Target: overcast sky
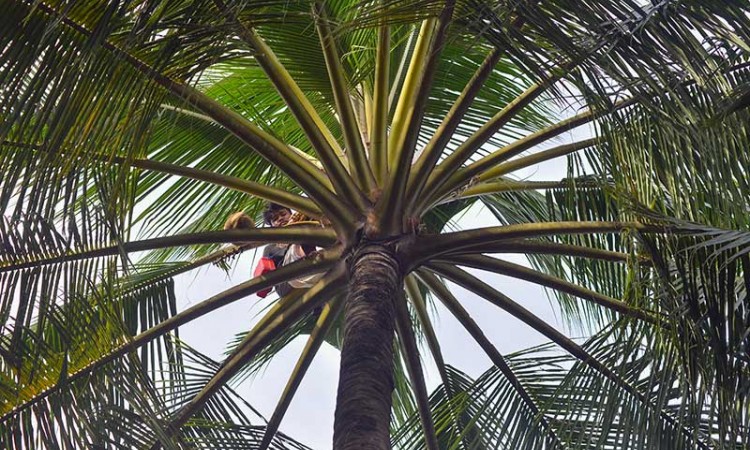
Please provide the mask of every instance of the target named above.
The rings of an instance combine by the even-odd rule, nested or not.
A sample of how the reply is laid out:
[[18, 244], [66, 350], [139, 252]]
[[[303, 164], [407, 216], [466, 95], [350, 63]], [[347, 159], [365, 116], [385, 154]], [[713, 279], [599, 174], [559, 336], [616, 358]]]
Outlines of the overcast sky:
[[[334, 347], [324, 344], [311, 366], [282, 423], [281, 430], [316, 450], [331, 449], [334, 407], [339, 366], [339, 353]], [[216, 359], [222, 359], [226, 346], [238, 332], [249, 330], [257, 320], [263, 307], [269, 304], [273, 296], [262, 299], [254, 295], [205, 316], [180, 329], [181, 338], [200, 351]], [[545, 342], [543, 337], [505, 312], [453, 284], [453, 291], [492, 341], [502, 353], [508, 353]], [[271, 415], [307, 338], [303, 336], [296, 339], [281, 352], [260, 375], [243, 383], [237, 390], [267, 418]], [[490, 368], [489, 360], [460, 325], [441, 305], [437, 304], [436, 330], [446, 362], [475, 377]], [[180, 310], [188, 307], [249, 278], [255, 263], [252, 251], [235, 261], [231, 276], [227, 277], [223, 271], [213, 266], [197, 275], [183, 275], [177, 279], [177, 294]], [[551, 303], [541, 288], [532, 284], [502, 276], [481, 272], [482, 278], [545, 320], [555, 325], [560, 324]], [[431, 360], [427, 357], [425, 368], [428, 375], [428, 390], [433, 391], [440, 379]], [[474, 222], [475, 226], [490, 225], [489, 221], [482, 223], [487, 214], [479, 214], [475, 207], [462, 220]], [[514, 262], [525, 263], [523, 256], [503, 255]]]
[[[339, 351], [324, 343], [307, 373], [281, 425], [281, 431], [316, 450], [331, 449], [336, 390], [338, 379]], [[265, 300], [254, 295], [205, 316], [181, 328], [181, 338], [200, 351], [218, 360], [223, 359], [226, 346], [237, 333], [249, 330], [273, 296], [269, 295]], [[499, 350], [505, 354], [546, 342], [543, 336], [496, 307], [454, 285], [452, 290]], [[267, 367], [261, 374], [237, 387], [238, 392], [267, 418], [271, 415], [306, 340], [305, 335], [293, 341]], [[248, 252], [233, 262], [230, 276], [213, 266], [199, 272], [180, 276], [177, 280], [178, 306], [183, 309], [250, 278], [259, 252]], [[446, 362], [475, 378], [490, 367], [490, 361], [455, 319], [440, 305], [436, 305], [438, 314], [435, 320], [436, 330]], [[546, 321], [567, 334], [555, 309], [542, 288], [526, 282], [481, 271], [483, 279]], [[564, 178], [566, 171], [565, 158], [547, 163], [523, 174], [524, 179], [549, 180]], [[461, 229], [496, 225], [488, 212], [479, 207], [473, 207], [460, 220]], [[427, 373], [428, 390], [433, 391], [440, 379], [430, 358], [426, 356], [425, 369]], [[505, 254], [503, 258], [528, 266], [523, 256]], [[562, 140], [581, 139], [581, 131], [565, 136]]]

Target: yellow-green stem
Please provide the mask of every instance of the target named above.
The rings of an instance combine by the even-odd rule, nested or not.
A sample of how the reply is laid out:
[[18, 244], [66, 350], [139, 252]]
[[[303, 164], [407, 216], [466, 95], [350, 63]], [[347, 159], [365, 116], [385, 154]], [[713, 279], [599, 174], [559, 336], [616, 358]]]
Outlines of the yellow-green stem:
[[536, 190], [565, 189], [601, 187], [603, 185], [594, 180], [588, 182], [584, 180], [537, 181], [518, 181], [506, 179], [496, 181], [492, 181], [478, 184], [470, 187], [456, 196], [447, 198], [440, 201], [440, 203], [447, 201], [455, 201], [456, 199], [469, 198], [475, 196], [488, 195], [502, 192], [515, 191]]
[[425, 439], [426, 449], [431, 450], [439, 450], [434, 424], [429, 403], [428, 393], [420, 359], [419, 351], [413, 329], [410, 315], [405, 298], [401, 295], [396, 301], [395, 314], [397, 331], [408, 374], [415, 397]]
[[421, 212], [424, 206], [431, 203], [430, 200], [437, 191], [444, 192], [446, 183], [457, 170], [483, 145], [499, 130], [528, 105], [546, 91], [554, 82], [558, 80], [560, 76], [555, 76], [532, 86], [506, 106], [463, 143], [437, 166], [428, 179], [423, 190], [420, 194], [421, 198], [416, 209]]
[[236, 29], [241, 39], [254, 51], [253, 55], [285, 102], [310, 141], [326, 171], [338, 195], [347, 200], [361, 211], [365, 211], [367, 200], [347, 171], [343, 163], [345, 157], [338, 143], [315, 109], [273, 51], [259, 35], [255, 29], [249, 28], [242, 23], [222, 0], [213, 0], [219, 10]]
[[506, 174], [546, 161], [573, 153], [596, 145], [602, 141], [598, 138], [592, 138], [559, 146], [535, 153], [531, 155], [503, 163], [489, 169], [479, 176], [479, 181], [486, 181], [494, 179]]
[[[485, 181], [492, 178], [492, 175], [485, 175], [486, 172], [492, 170], [494, 166], [503, 162], [541, 143], [549, 140], [567, 131], [590, 122], [603, 115], [632, 104], [635, 99], [629, 99], [618, 102], [611, 111], [599, 111], [589, 110], [545, 128], [529, 135], [495, 151], [454, 174], [438, 191], [431, 201], [432, 202], [469, 182], [475, 177]], [[579, 150], [576, 146], [587, 141], [583, 141], [569, 145], [570, 151]]]
[[[535, 416], [539, 415], [539, 422], [549, 434], [549, 439], [553, 442], [551, 448], [556, 448], [562, 445], [550, 424], [540, 413], [539, 407], [515, 374], [502, 355], [485, 335], [479, 326], [456, 298], [438, 278], [430, 272], [424, 269], [419, 269], [418, 273], [430, 289], [449, 311], [462, 325], [482, 349], [492, 362], [506, 378], [513, 388], [520, 396], [528, 408]], [[444, 267], [435, 265], [431, 270], [438, 270]], [[458, 269], [453, 268], [455, 272], [463, 272]]]
[[256, 450], [266, 450], [270, 444], [296, 392], [312, 361], [343, 308], [345, 302], [343, 296], [338, 296], [323, 306], [315, 325], [290, 376], [279, 401], [267, 425], [261, 442]]
[[350, 97], [350, 89], [337, 47], [336, 41], [331, 31], [324, 5], [321, 1], [316, 1], [313, 7], [316, 18], [316, 24], [332, 89], [343, 134], [345, 144], [349, 157], [350, 168], [356, 181], [367, 193], [375, 187], [375, 180], [367, 160], [366, 153], [353, 106]]
[[58, 255], [44, 255], [43, 257], [20, 261], [0, 266], [0, 273], [9, 271], [60, 263], [83, 259], [93, 258], [158, 249], [190, 245], [232, 243], [237, 242], [254, 242], [265, 243], [274, 242], [308, 244], [323, 246], [329, 246], [335, 243], [337, 239], [336, 235], [333, 231], [316, 227], [287, 227], [285, 228], [267, 228], [243, 230], [231, 230], [199, 232], [120, 243]]
[[392, 122], [390, 135], [388, 141], [389, 177], [384, 187], [384, 191], [376, 207], [379, 216], [384, 218], [383, 228], [386, 233], [401, 233], [404, 222], [404, 192], [410, 171], [413, 148], [408, 148], [407, 136], [413, 131], [410, 127], [418, 127], [419, 123], [414, 123], [413, 118], [421, 115], [416, 109], [419, 102], [419, 93], [424, 94], [421, 88], [425, 75], [425, 70], [428, 65], [429, 54], [437, 20], [432, 18], [423, 22], [402, 87]]
[[415, 204], [432, 171], [458, 126], [485, 82], [489, 77], [503, 53], [500, 49], [495, 48], [486, 58], [469, 81], [444, 118], [442, 122], [416, 161], [412, 170], [414, 175], [410, 176], [407, 192], [407, 198], [406, 207], [408, 212], [412, 211]]
[[[318, 217], [322, 214], [320, 208], [311, 200], [282, 189], [275, 188], [262, 184], [210, 171], [158, 161], [146, 159], [129, 159], [118, 156], [87, 154], [80, 157], [111, 164], [118, 164], [151, 171], [175, 175], [221, 186], [251, 195], [286, 206], [314, 217]], [[30, 150], [61, 155], [66, 155], [67, 151], [61, 150], [53, 151], [41, 145], [24, 143], [6, 140], [1, 142], [0, 146], [8, 146], [22, 148]]]
[[420, 29], [416, 44], [411, 56], [410, 63], [401, 89], [391, 125], [391, 130], [388, 140], [388, 150], [389, 170], [394, 171], [399, 161], [399, 155], [404, 151], [403, 146], [411, 119], [414, 112], [414, 106], [417, 101], [417, 94], [424, 74], [424, 70], [429, 56], [428, 52], [433, 35], [437, 19], [432, 18], [424, 21]]
[[451, 263], [509, 276], [527, 281], [566, 293], [597, 304], [613, 311], [651, 323], [659, 324], [659, 319], [653, 313], [635, 308], [621, 301], [553, 276], [516, 264], [483, 255], [465, 255], [459, 256], [446, 257], [444, 261]]
[[369, 157], [377, 183], [381, 186], [385, 183], [388, 175], [388, 144], [387, 139], [388, 115], [388, 101], [390, 58], [390, 27], [384, 24], [378, 28], [378, 40], [376, 54], [375, 77], [373, 99], [371, 144]]
[[671, 229], [666, 226], [648, 225], [635, 222], [564, 221], [559, 222], [543, 222], [481, 228], [433, 236], [419, 236], [413, 244], [409, 253], [409, 262], [414, 268], [426, 261], [451, 252], [458, 252], [467, 248], [475, 248], [480, 245], [497, 243], [513, 239], [558, 235], [563, 234], [613, 233], [625, 230], [631, 230], [641, 232], [664, 232]]

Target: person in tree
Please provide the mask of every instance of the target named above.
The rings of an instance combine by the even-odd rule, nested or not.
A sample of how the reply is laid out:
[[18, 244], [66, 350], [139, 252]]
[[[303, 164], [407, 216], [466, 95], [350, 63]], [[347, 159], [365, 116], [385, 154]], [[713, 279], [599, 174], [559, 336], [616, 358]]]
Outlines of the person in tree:
[[[262, 257], [254, 271], [256, 277], [302, 258], [312, 253], [316, 250], [315, 246], [279, 244], [272, 243], [267, 245], [264, 249]], [[275, 203], [269, 203], [262, 214], [265, 225], [272, 227], [281, 227], [307, 219], [303, 215], [292, 213], [291, 209]], [[315, 276], [283, 283], [275, 286], [275, 290], [280, 297], [286, 295], [294, 288], [309, 287], [319, 276]], [[267, 289], [258, 292], [259, 297], [266, 297], [271, 289]]]

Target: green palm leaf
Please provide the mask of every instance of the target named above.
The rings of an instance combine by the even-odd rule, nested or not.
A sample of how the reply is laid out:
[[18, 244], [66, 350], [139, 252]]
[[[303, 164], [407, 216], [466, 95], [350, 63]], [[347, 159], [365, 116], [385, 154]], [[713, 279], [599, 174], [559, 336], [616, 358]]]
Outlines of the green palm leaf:
[[[325, 340], [342, 351], [341, 379], [334, 432], [335, 449], [377, 445], [381, 448], [740, 448], [748, 445], [748, 277], [747, 90], [750, 54], [750, 8], [742, 1], [608, 1], [269, 0], [260, 2], [212, 0], [48, 1], [0, 1], [0, 238], [0, 440], [10, 448], [302, 448], [276, 430], [316, 350]], [[265, 288], [316, 273], [327, 273], [317, 284], [271, 301], [260, 322], [230, 345], [225, 361], [216, 362], [175, 339], [178, 327]], [[177, 302], [172, 277], [213, 263], [229, 269], [234, 254], [271, 243], [317, 245], [316, 253], [239, 284], [185, 309]], [[447, 276], [542, 333], [570, 355], [545, 347], [504, 356], [433, 270]], [[297, 336], [312, 334], [268, 427], [227, 385], [257, 373]], [[496, 366], [475, 380], [448, 365], [442, 356], [429, 304], [442, 299]], [[585, 335], [581, 345], [508, 298], [505, 293], [455, 266], [508, 275], [549, 288], [565, 324]], [[241, 210], [258, 222], [268, 200], [308, 215], [305, 226], [218, 231], [228, 215]], [[430, 351], [443, 385], [428, 397], [423, 352]], [[481, 209], [494, 226], [477, 227], [462, 214]], [[539, 164], [559, 165], [552, 180], [533, 175]], [[313, 321], [322, 306], [344, 312]], [[526, 255], [527, 266], [504, 260], [512, 252]]]

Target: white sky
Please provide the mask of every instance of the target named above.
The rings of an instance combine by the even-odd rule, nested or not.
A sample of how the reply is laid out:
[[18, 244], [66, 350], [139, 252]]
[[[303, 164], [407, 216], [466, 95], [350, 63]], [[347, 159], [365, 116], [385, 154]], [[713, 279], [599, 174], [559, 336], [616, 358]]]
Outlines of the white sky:
[[[280, 427], [281, 431], [315, 450], [331, 449], [336, 391], [338, 381], [339, 351], [324, 343], [310, 367]], [[253, 295], [211, 313], [180, 328], [180, 337], [191, 346], [217, 360], [222, 360], [227, 346], [237, 333], [248, 331], [259, 318], [259, 314], [276, 295], [263, 299]], [[461, 288], [453, 285], [452, 290], [502, 354], [506, 354], [546, 342], [545, 338], [503, 311]], [[249, 279], [256, 264], [256, 257], [261, 253], [250, 251], [233, 260], [229, 277], [215, 265], [178, 276], [175, 281], [178, 310], [182, 310]], [[303, 336], [290, 343], [267, 367], [264, 372], [234, 388], [252, 405], [266, 417], [270, 417], [307, 338]], [[438, 314], [433, 319], [445, 361], [474, 378], [490, 368], [490, 361], [457, 321], [439, 304], [435, 304]], [[527, 282], [485, 272], [470, 270], [541, 318], [565, 332], [552, 304], [540, 287]], [[535, 166], [521, 173], [513, 173], [519, 178], [533, 180], [558, 180], [566, 176], [567, 165], [565, 157]], [[459, 221], [460, 228], [465, 229], [497, 225], [490, 213], [480, 207], [472, 207]], [[437, 372], [427, 352], [425, 354], [424, 368], [427, 373], [428, 391], [432, 391], [439, 383]], [[592, 131], [583, 129], [567, 133], [545, 147], [590, 137]], [[502, 258], [527, 266], [524, 256], [503, 254]], [[568, 111], [566, 115], [572, 115], [577, 111]]]
[[[281, 431], [315, 450], [331, 449], [336, 391], [338, 381], [339, 351], [324, 343], [310, 367], [280, 427]], [[262, 310], [276, 295], [270, 295], [265, 300], [253, 295], [199, 318], [180, 328], [180, 337], [191, 346], [217, 360], [222, 360], [227, 346], [237, 333], [248, 331], [258, 319]], [[506, 354], [546, 342], [545, 338], [508, 314], [465, 290], [454, 285], [451, 289], [501, 353]], [[214, 266], [178, 276], [175, 281], [179, 311], [249, 279], [260, 252], [249, 251], [235, 259], [229, 276]], [[257, 376], [235, 387], [240, 394], [266, 417], [270, 417], [307, 338], [303, 336], [292, 342]], [[438, 314], [433, 319], [445, 361], [474, 378], [490, 368], [489, 359], [458, 322], [439, 304], [435, 304]], [[543, 319], [564, 332], [562, 322], [556, 315], [556, 309], [541, 287], [521, 280], [474, 270], [469, 270]], [[566, 158], [562, 158], [537, 165], [525, 172], [513, 174], [520, 178], [532, 180], [558, 180], [566, 176]], [[487, 210], [474, 206], [459, 221], [459, 227], [463, 229], [491, 226], [498, 224]], [[439, 383], [439, 376], [426, 350], [423, 363], [430, 393]], [[590, 137], [592, 131], [584, 129], [567, 133], [545, 147]], [[502, 258], [528, 266], [523, 256], [503, 254]]]
[[[331, 449], [336, 390], [338, 379], [339, 351], [325, 343], [314, 360], [281, 425], [281, 430], [314, 449]], [[249, 330], [259, 317], [259, 313], [272, 297], [261, 299], [254, 295], [203, 317], [180, 329], [181, 337], [190, 345], [216, 359], [222, 360], [226, 346], [238, 332]], [[503, 354], [546, 342], [543, 337], [505, 312], [461, 288], [453, 285], [453, 292], [482, 328], [487, 336]], [[290, 374], [305, 343], [307, 335], [296, 339], [276, 357], [260, 375], [244, 383], [236, 390], [267, 418], [271, 415]], [[436, 304], [438, 313], [434, 324], [446, 362], [475, 377], [490, 368], [490, 361], [457, 321], [440, 304]], [[213, 267], [203, 271], [199, 276], [191, 275], [181, 276], [177, 281], [177, 296], [180, 309], [201, 301], [238, 283], [247, 280], [255, 263], [250, 252], [235, 262], [232, 276], [228, 278], [220, 269]], [[550, 301], [540, 287], [518, 280], [482, 272], [482, 278], [548, 322], [560, 325]], [[428, 388], [431, 392], [439, 383], [438, 373], [427, 355], [425, 366], [428, 377]], [[475, 223], [481, 221], [483, 215], [471, 210], [464, 218]], [[524, 257], [512, 255], [509, 259], [521, 263], [525, 261]]]
[[[336, 349], [325, 343], [311, 365], [280, 427], [281, 431], [316, 450], [331, 449], [336, 391], [338, 381], [339, 355]], [[227, 344], [239, 332], [249, 330], [259, 317], [259, 312], [272, 299], [271, 295], [264, 300], [254, 295], [212, 313], [180, 328], [181, 338], [200, 351], [220, 361]], [[501, 353], [505, 354], [547, 342], [544, 337], [503, 311], [461, 288], [452, 285], [453, 291]], [[237, 387], [238, 392], [267, 418], [271, 415], [306, 340], [305, 335], [293, 341], [267, 367], [261, 374]], [[233, 262], [233, 268], [229, 277], [221, 270], [213, 266], [196, 274], [181, 275], [177, 280], [178, 308], [183, 309], [250, 278], [255, 262], [253, 252], [248, 252]], [[457, 321], [441, 305], [437, 305], [438, 315], [434, 323], [446, 362], [475, 378], [490, 367], [490, 361]], [[472, 271], [480, 274], [483, 279], [555, 327], [566, 333], [554, 307], [541, 287], [519, 280], [485, 272]], [[552, 180], [564, 178], [567, 168], [565, 157], [538, 166], [521, 177], [535, 180]], [[480, 207], [474, 207], [460, 219], [462, 229], [496, 225], [490, 214]], [[428, 388], [431, 392], [439, 383], [437, 372], [429, 356], [425, 356]], [[589, 133], [584, 130], [562, 137], [560, 141], [585, 138]], [[502, 255], [513, 262], [527, 265], [525, 257], [517, 255]]]

